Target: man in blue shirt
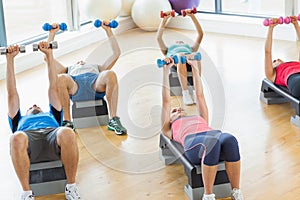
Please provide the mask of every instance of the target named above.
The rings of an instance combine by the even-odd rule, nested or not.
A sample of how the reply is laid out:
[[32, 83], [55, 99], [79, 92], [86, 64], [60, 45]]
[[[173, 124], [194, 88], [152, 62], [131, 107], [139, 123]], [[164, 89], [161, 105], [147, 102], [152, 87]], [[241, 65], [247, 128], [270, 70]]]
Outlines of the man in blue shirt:
[[6, 56], [7, 62], [6, 82], [8, 97], [8, 117], [11, 129], [13, 133], [10, 142], [11, 152], [11, 156], [15, 171], [21, 184], [23, 191], [21, 198], [23, 200], [33, 200], [34, 197], [30, 188], [29, 179], [30, 164], [40, 162], [57, 160], [61, 159], [65, 169], [67, 178], [67, 183], [65, 193], [67, 200], [81, 199], [75, 181], [78, 162], [78, 150], [75, 133], [71, 128], [61, 127], [63, 112], [62, 107], [57, 90], [57, 73], [54, 64], [52, 50], [48, 42], [39, 42], [39, 49], [45, 54], [47, 63], [49, 84], [48, 95], [50, 108], [50, 112], [43, 112], [42, 109], [35, 104], [27, 110], [26, 115], [22, 116], [20, 109], [20, 102], [18, 92], [16, 88], [16, 84], [14, 68], [14, 58], [19, 52], [19, 48], [17, 45], [8, 47]]

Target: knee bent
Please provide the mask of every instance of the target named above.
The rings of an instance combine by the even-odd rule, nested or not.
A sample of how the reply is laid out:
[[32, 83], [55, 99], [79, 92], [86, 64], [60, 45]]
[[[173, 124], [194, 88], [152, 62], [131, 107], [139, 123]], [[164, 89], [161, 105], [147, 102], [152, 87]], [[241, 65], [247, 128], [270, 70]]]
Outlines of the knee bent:
[[28, 144], [28, 139], [27, 135], [23, 132], [15, 132], [13, 136], [12, 135], [10, 140], [11, 148], [19, 148], [17, 149], [27, 148]]
[[74, 132], [71, 128], [65, 127], [61, 127], [58, 132], [57, 137], [58, 141], [63, 142], [69, 142], [73, 140], [75, 140], [76, 137]]

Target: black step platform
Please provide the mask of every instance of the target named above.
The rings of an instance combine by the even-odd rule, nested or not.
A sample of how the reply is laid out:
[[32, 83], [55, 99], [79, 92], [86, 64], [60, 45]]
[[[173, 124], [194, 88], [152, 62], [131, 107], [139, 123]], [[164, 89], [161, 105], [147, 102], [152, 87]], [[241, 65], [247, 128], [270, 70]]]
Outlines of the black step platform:
[[300, 127], [300, 116], [299, 118], [300, 110], [300, 100], [290, 94], [290, 93], [286, 87], [275, 85], [274, 83], [267, 79], [263, 79], [261, 88], [260, 99], [263, 102], [268, 105], [275, 104], [285, 103], [290, 102], [295, 110], [296, 114], [295, 116], [292, 116], [290, 120], [292, 124], [296, 125], [296, 126]]
[[67, 183], [65, 171], [61, 161], [57, 160], [58, 161], [51, 161], [47, 162], [35, 163], [30, 165], [30, 174], [29, 178], [30, 186], [35, 196], [42, 196], [52, 194], [64, 193], [66, 184]]
[[74, 101], [72, 107], [72, 115], [73, 121], [75, 128], [85, 128], [99, 126], [107, 125], [109, 120], [107, 104], [105, 100], [103, 99], [97, 99], [99, 100], [83, 101]]
[[[162, 134], [160, 134], [160, 159], [165, 163], [163, 164], [168, 165], [179, 162], [183, 164], [185, 172], [188, 178], [188, 184], [184, 186], [185, 193], [187, 194], [190, 200], [201, 200], [204, 192], [204, 187], [203, 183], [202, 178], [201, 166], [192, 164], [187, 158], [184, 153], [183, 147], [178, 143], [168, 138]], [[217, 198], [225, 198], [231, 196], [231, 187], [225, 168], [225, 163], [221, 161], [218, 165], [218, 169], [214, 185], [214, 192]]]

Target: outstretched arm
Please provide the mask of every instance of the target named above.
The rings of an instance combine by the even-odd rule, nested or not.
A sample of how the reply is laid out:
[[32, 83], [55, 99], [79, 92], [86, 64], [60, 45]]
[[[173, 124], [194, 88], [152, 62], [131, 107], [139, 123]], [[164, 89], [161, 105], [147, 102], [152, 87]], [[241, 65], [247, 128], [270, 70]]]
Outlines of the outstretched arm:
[[[292, 16], [292, 18], [291, 16], [292, 22], [296, 31], [297, 37], [299, 41], [300, 39], [300, 30], [297, 18], [296, 16]], [[299, 56], [298, 60], [300, 61], [300, 53], [299, 51]]]
[[195, 41], [195, 43], [192, 47], [193, 52], [194, 52], [198, 51], [200, 44], [203, 38], [204, 34], [203, 30], [199, 22], [193, 13], [192, 14], [190, 10], [189, 10], [185, 13], [190, 16], [194, 24], [197, 31], [198, 35]]
[[[55, 36], [56, 34], [60, 29], [60, 28], [58, 23], [54, 23], [53, 25], [52, 23], [52, 29], [49, 30], [48, 40], [46, 41], [50, 42], [54, 41]], [[55, 66], [57, 70], [58, 75], [59, 74], [68, 72], [67, 71], [67, 68], [65, 67], [59, 62], [55, 59], [53, 59], [53, 63]], [[46, 58], [45, 56], [45, 61], [47, 62]]]
[[14, 57], [19, 53], [19, 49], [18, 45], [14, 45], [16, 46], [12, 46], [8, 47], [8, 53], [6, 54], [7, 64], [6, 79], [6, 83], [8, 98], [8, 116], [12, 119], [15, 117], [20, 107], [19, 97], [16, 86], [15, 72], [14, 69]]
[[103, 21], [102, 26], [103, 29], [105, 30], [109, 40], [113, 53], [113, 55], [108, 58], [104, 63], [102, 66], [99, 66], [99, 70], [101, 71], [106, 70], [110, 70], [114, 65], [117, 61], [120, 55], [121, 55], [121, 51], [118, 42], [115, 37], [111, 29], [112, 28], [108, 26], [109, 22], [107, 21]]
[[172, 139], [172, 135], [170, 130], [171, 126], [170, 118], [171, 104], [170, 91], [169, 78], [169, 74], [170, 68], [174, 65], [174, 61], [170, 58], [166, 58], [165, 61], [170, 64], [168, 64], [163, 67], [163, 76], [162, 95], [162, 110], [161, 115], [162, 131], [164, 135], [171, 139]]
[[164, 29], [165, 29], [166, 24], [168, 20], [171, 16], [171, 10], [170, 12], [166, 12], [166, 17], [165, 15], [159, 26], [157, 34], [157, 41], [159, 45], [160, 49], [163, 54], [164, 55], [168, 54], [167, 53], [168, 48], [164, 42], [162, 38]]
[[193, 55], [188, 55], [187, 58], [187, 62], [191, 65], [192, 69], [192, 73], [195, 91], [196, 95], [198, 112], [199, 112], [200, 116], [204, 118], [208, 124], [209, 117], [208, 114], [208, 109], [205, 98], [203, 90], [203, 87], [201, 79], [201, 74], [199, 70], [201, 69], [201, 61], [192, 59]]
[[53, 56], [52, 50], [49, 46], [49, 43], [47, 42], [40, 42], [39, 45], [40, 50], [45, 54], [47, 64], [48, 72], [49, 85], [48, 92], [49, 103], [58, 111], [62, 111], [62, 107], [58, 93], [57, 82], [57, 71], [55, 67], [55, 64]]
[[267, 38], [265, 44], [265, 74], [267, 78], [268, 79], [273, 82], [275, 81], [276, 72], [274, 68], [273, 69], [272, 60], [272, 46], [273, 34], [273, 30], [276, 25], [276, 24], [274, 25], [270, 25], [268, 31]]

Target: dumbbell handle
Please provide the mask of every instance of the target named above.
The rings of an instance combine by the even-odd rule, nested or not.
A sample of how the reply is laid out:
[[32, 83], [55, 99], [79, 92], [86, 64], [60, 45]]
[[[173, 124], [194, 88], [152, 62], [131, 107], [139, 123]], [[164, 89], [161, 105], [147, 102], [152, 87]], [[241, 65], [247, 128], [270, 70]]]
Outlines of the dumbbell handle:
[[171, 15], [173, 17], [175, 17], [175, 10], [172, 10], [171, 13], [167, 14], [166, 12], [161, 11], [160, 13], [160, 17], [163, 18], [166, 16]]
[[[50, 48], [53, 49], [57, 49], [58, 48], [58, 44], [57, 41], [53, 41], [49, 43]], [[39, 49], [39, 48], [38, 44], [33, 44], [33, 51], [38, 51]]]
[[[49, 30], [53, 29], [52, 25], [48, 24], [50, 23], [45, 23], [42, 27], [44, 31], [51, 31]], [[67, 26], [66, 23], [63, 23], [59, 24], [59, 26], [60, 30], [64, 31], [67, 30]]]
[[[169, 63], [165, 62], [163, 59], [157, 59], [157, 66], [160, 68]], [[178, 57], [176, 55], [172, 55], [174, 56], [171, 56], [174, 61], [175, 64], [178, 64]]]
[[[201, 54], [198, 52], [197, 52], [192, 59], [189, 60], [201, 60], [202, 58]], [[180, 59], [181, 63], [184, 64], [188, 61], [186, 61], [186, 56], [181, 56]]]
[[[115, 20], [114, 20], [110, 21], [110, 23], [106, 26], [112, 27], [110, 28], [114, 28], [118, 27], [118, 22]], [[102, 21], [98, 19], [96, 21], [95, 19], [94, 26], [97, 28], [101, 27], [102, 23]]]
[[[191, 10], [192, 15], [193, 14], [197, 13], [197, 11], [196, 7], [193, 7]], [[187, 13], [186, 10], [181, 10], [181, 13], [183, 17], [185, 17]]]
[[[8, 52], [8, 47], [1, 47], [0, 50], [0, 55], [6, 55]], [[19, 52], [21, 53], [25, 53], [26, 51], [26, 49], [24, 45], [20, 45], [22, 46], [19, 46]]]

